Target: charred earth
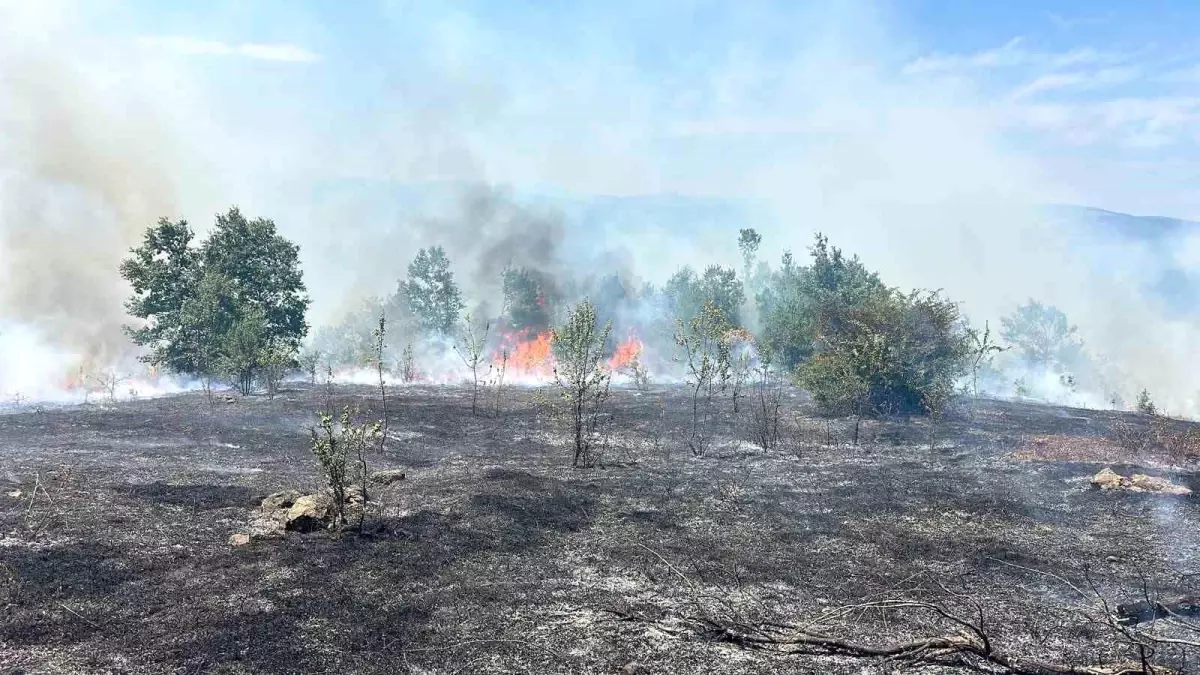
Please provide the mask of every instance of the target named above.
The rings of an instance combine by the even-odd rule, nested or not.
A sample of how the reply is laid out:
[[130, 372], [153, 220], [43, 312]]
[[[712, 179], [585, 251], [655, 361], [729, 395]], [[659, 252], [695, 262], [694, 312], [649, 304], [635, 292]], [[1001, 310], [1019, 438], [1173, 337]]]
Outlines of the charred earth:
[[[689, 451], [690, 400], [683, 389], [615, 390], [598, 466], [572, 470], [567, 434], [551, 411], [554, 395], [534, 389], [509, 390], [498, 409], [473, 417], [469, 389], [409, 386], [389, 391], [386, 450], [370, 457], [371, 469], [404, 471], [404, 479], [372, 486], [365, 532], [288, 532], [231, 543], [273, 492], [322, 490], [309, 442], [317, 408], [358, 404], [369, 418], [380, 416], [377, 389], [341, 387], [332, 394], [295, 386], [272, 398], [190, 395], [109, 405], [17, 410], [0, 417], [0, 669], [5, 672], [272, 673], [317, 672], [747, 673], [802, 672], [1152, 672], [1195, 672], [1199, 635], [1168, 601], [1196, 595], [1200, 558], [1200, 508], [1195, 497], [1094, 489], [1090, 479], [1104, 468], [1155, 475], [1195, 490], [1200, 488], [1194, 457], [1130, 449], [1111, 433], [1149, 425], [1146, 416], [991, 401], [967, 403], [933, 427], [923, 418], [864, 421], [854, 445], [855, 421], [817, 418], [798, 395], [785, 396], [778, 445], [758, 447], [748, 415], [733, 416], [724, 400], [711, 449], [699, 458]], [[1115, 609], [1151, 607], [1132, 629]]]

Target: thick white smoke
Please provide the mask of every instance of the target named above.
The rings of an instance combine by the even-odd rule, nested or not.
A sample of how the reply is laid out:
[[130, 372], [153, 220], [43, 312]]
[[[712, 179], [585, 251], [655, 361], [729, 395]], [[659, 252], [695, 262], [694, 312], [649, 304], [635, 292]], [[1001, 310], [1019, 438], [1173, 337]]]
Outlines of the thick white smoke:
[[[614, 226], [585, 231], [558, 221], [546, 204], [602, 195], [620, 199], [653, 194], [744, 203], [761, 216], [762, 258], [775, 261], [785, 247], [801, 255], [817, 230], [898, 286], [944, 288], [978, 322], [997, 319], [1031, 297], [1060, 307], [1079, 325], [1085, 342], [1174, 412], [1190, 412], [1195, 389], [1184, 366], [1200, 356], [1195, 324], [1147, 301], [1136, 289], [1165, 265], [1148, 252], [1111, 246], [1084, 223], [1051, 223], [1037, 205], [1105, 197], [1078, 172], [1059, 174], [1026, 147], [1011, 142], [1012, 110], [992, 103], [968, 78], [936, 72], [916, 59], [927, 52], [879, 2], [727, 8], [711, 16], [688, 3], [579, 9], [577, 16], [495, 22], [424, 1], [350, 12], [347, 23], [376, 31], [351, 38], [296, 7], [277, 21], [234, 21], [217, 13], [160, 29], [146, 16], [135, 33], [121, 29], [130, 7], [98, 8], [71, 2], [21, 3], [0, 0], [0, 319], [12, 334], [5, 342], [43, 356], [0, 373], [0, 391], [44, 388], [53, 372], [125, 364], [132, 352], [120, 331], [126, 290], [115, 273], [123, 252], [160, 216], [187, 217], [203, 232], [215, 212], [235, 203], [248, 213], [274, 218], [285, 235], [300, 243], [316, 324], [332, 322], [366, 295], [386, 296], [419, 246], [445, 245], [474, 302], [490, 300], [486, 282], [500, 265], [523, 258], [546, 268], [571, 264], [572, 250], [613, 251], [631, 276], [660, 283], [681, 264], [740, 266], [734, 232], [693, 224]], [[429, 192], [430, 185], [514, 185], [513, 199], [468, 198], [429, 208], [404, 196]], [[514, 216], [513, 200], [541, 214], [535, 219]], [[660, 57], [646, 61], [636, 47], [653, 42]], [[703, 19], [711, 40], [685, 27]], [[300, 45], [260, 44], [294, 38]]]

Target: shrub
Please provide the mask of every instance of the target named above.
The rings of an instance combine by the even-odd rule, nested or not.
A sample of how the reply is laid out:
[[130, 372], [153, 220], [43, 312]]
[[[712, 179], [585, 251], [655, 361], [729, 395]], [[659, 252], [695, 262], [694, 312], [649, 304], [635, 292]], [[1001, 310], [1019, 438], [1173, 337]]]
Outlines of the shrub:
[[759, 343], [773, 352], [779, 368], [790, 371], [812, 356], [821, 330], [838, 329], [839, 315], [862, 305], [869, 299], [887, 291], [877, 275], [867, 270], [857, 257], [845, 258], [839, 248], [829, 246], [827, 238], [817, 233], [815, 244], [809, 249], [813, 264], [807, 267], [797, 264], [790, 253], [785, 253], [779, 270], [768, 274], [757, 283], [762, 285], [756, 296], [761, 329]]
[[773, 449], [779, 445], [781, 434], [781, 411], [784, 388], [783, 378], [772, 366], [770, 355], [763, 354], [753, 369], [753, 387], [749, 403], [749, 413], [751, 425], [750, 432], [751, 440], [767, 450]]
[[603, 366], [605, 359], [604, 347], [611, 331], [611, 324], [606, 322], [602, 328], [597, 326], [595, 307], [586, 298], [572, 309], [565, 323], [551, 330], [551, 343], [556, 361], [554, 376], [564, 395], [568, 408], [574, 447], [573, 467], [589, 466], [595, 462], [593, 436], [599, 430], [603, 408], [609, 393], [610, 374]]
[[874, 412], [890, 413], [922, 411], [937, 415], [953, 395], [956, 380], [965, 374], [970, 350], [970, 337], [962, 327], [957, 306], [937, 293], [914, 292], [906, 295], [892, 289], [882, 289], [852, 307], [837, 306], [820, 308], [820, 329], [816, 354], [798, 369], [799, 380], [827, 412], [861, 415]]
[[485, 347], [490, 326], [490, 322], [485, 322], [481, 327], [473, 320], [471, 315], [467, 314], [462, 321], [454, 348], [472, 375], [472, 416], [477, 415], [478, 405], [478, 396], [480, 385], [480, 370], [483, 366], [486, 359]]
[[743, 285], [733, 269], [710, 264], [699, 277], [691, 267], [685, 267], [675, 273], [664, 286], [663, 293], [668, 313], [681, 320], [687, 325], [704, 311], [705, 305], [714, 304], [730, 324], [739, 321], [741, 307], [745, 298]]
[[335, 524], [341, 526], [347, 524], [345, 508], [350, 485], [356, 484], [363, 490], [363, 510], [359, 515], [359, 528], [361, 529], [365, 516], [366, 490], [368, 476], [367, 451], [381, 434], [380, 422], [355, 424], [354, 420], [358, 413], [347, 406], [336, 421], [330, 412], [320, 413], [320, 427], [310, 429], [312, 441], [311, 449], [317, 459], [326, 482], [333, 496]]
[[1142, 389], [1138, 396], [1136, 404], [1136, 408], [1139, 413], [1150, 415], [1154, 415], [1158, 414], [1158, 410], [1150, 394], [1147, 389]]
[[688, 381], [692, 396], [692, 427], [688, 442], [693, 455], [700, 456], [706, 453], [710, 441], [708, 428], [711, 415], [712, 402], [715, 395], [723, 390], [729, 378], [730, 368], [729, 342], [727, 338], [731, 327], [723, 311], [713, 302], [707, 302], [700, 313], [687, 322], [678, 317], [675, 343], [683, 352], [685, 364], [689, 374]]

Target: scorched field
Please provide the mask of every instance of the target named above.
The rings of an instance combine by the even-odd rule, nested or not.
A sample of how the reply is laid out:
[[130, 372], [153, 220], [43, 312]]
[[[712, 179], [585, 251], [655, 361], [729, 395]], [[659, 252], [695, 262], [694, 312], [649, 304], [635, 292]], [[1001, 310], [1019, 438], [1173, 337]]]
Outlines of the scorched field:
[[1142, 472], [1181, 493], [1200, 488], [1193, 456], [1162, 438], [1191, 438], [1188, 425], [1141, 415], [990, 401], [963, 404], [932, 427], [928, 418], [863, 420], [855, 443], [855, 421], [818, 418], [798, 394], [784, 398], [780, 442], [768, 450], [753, 442], [747, 416], [724, 402], [711, 448], [696, 457], [684, 441], [691, 423], [691, 398], [681, 387], [615, 391], [599, 463], [574, 470], [566, 430], [550, 411], [557, 398], [549, 391], [513, 388], [472, 416], [469, 388], [407, 387], [388, 390], [386, 449], [368, 456], [371, 471], [398, 470], [371, 484], [364, 530], [261, 533], [253, 527], [267, 497], [319, 493], [323, 485], [310, 447], [316, 409], [352, 404], [372, 419], [382, 416], [377, 390], [342, 386], [332, 393], [295, 384], [273, 398], [194, 394], [124, 403], [22, 409], [0, 417], [0, 668], [11, 673], [803, 673], [992, 672], [1065, 673], [1198, 672], [1197, 632], [1185, 601], [1200, 579], [1200, 508], [1194, 496], [1144, 490], [1126, 481], [1101, 490], [1091, 479], [1105, 467], [1124, 477]]

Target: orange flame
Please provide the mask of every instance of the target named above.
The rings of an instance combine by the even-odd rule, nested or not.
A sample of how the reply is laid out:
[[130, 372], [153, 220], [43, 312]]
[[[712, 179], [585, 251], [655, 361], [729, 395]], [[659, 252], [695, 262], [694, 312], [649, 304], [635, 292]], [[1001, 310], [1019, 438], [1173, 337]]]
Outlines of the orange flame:
[[617, 345], [613, 353], [608, 362], [609, 369], [613, 371], [619, 371], [627, 368], [637, 361], [643, 350], [643, 343], [636, 335], [631, 333], [627, 339]]
[[[504, 337], [501, 347], [493, 356], [493, 364], [497, 367], [506, 367], [519, 374], [547, 376], [553, 372], [554, 361], [549, 332], [534, 333], [527, 329]], [[503, 359], [507, 353], [507, 364]]]

